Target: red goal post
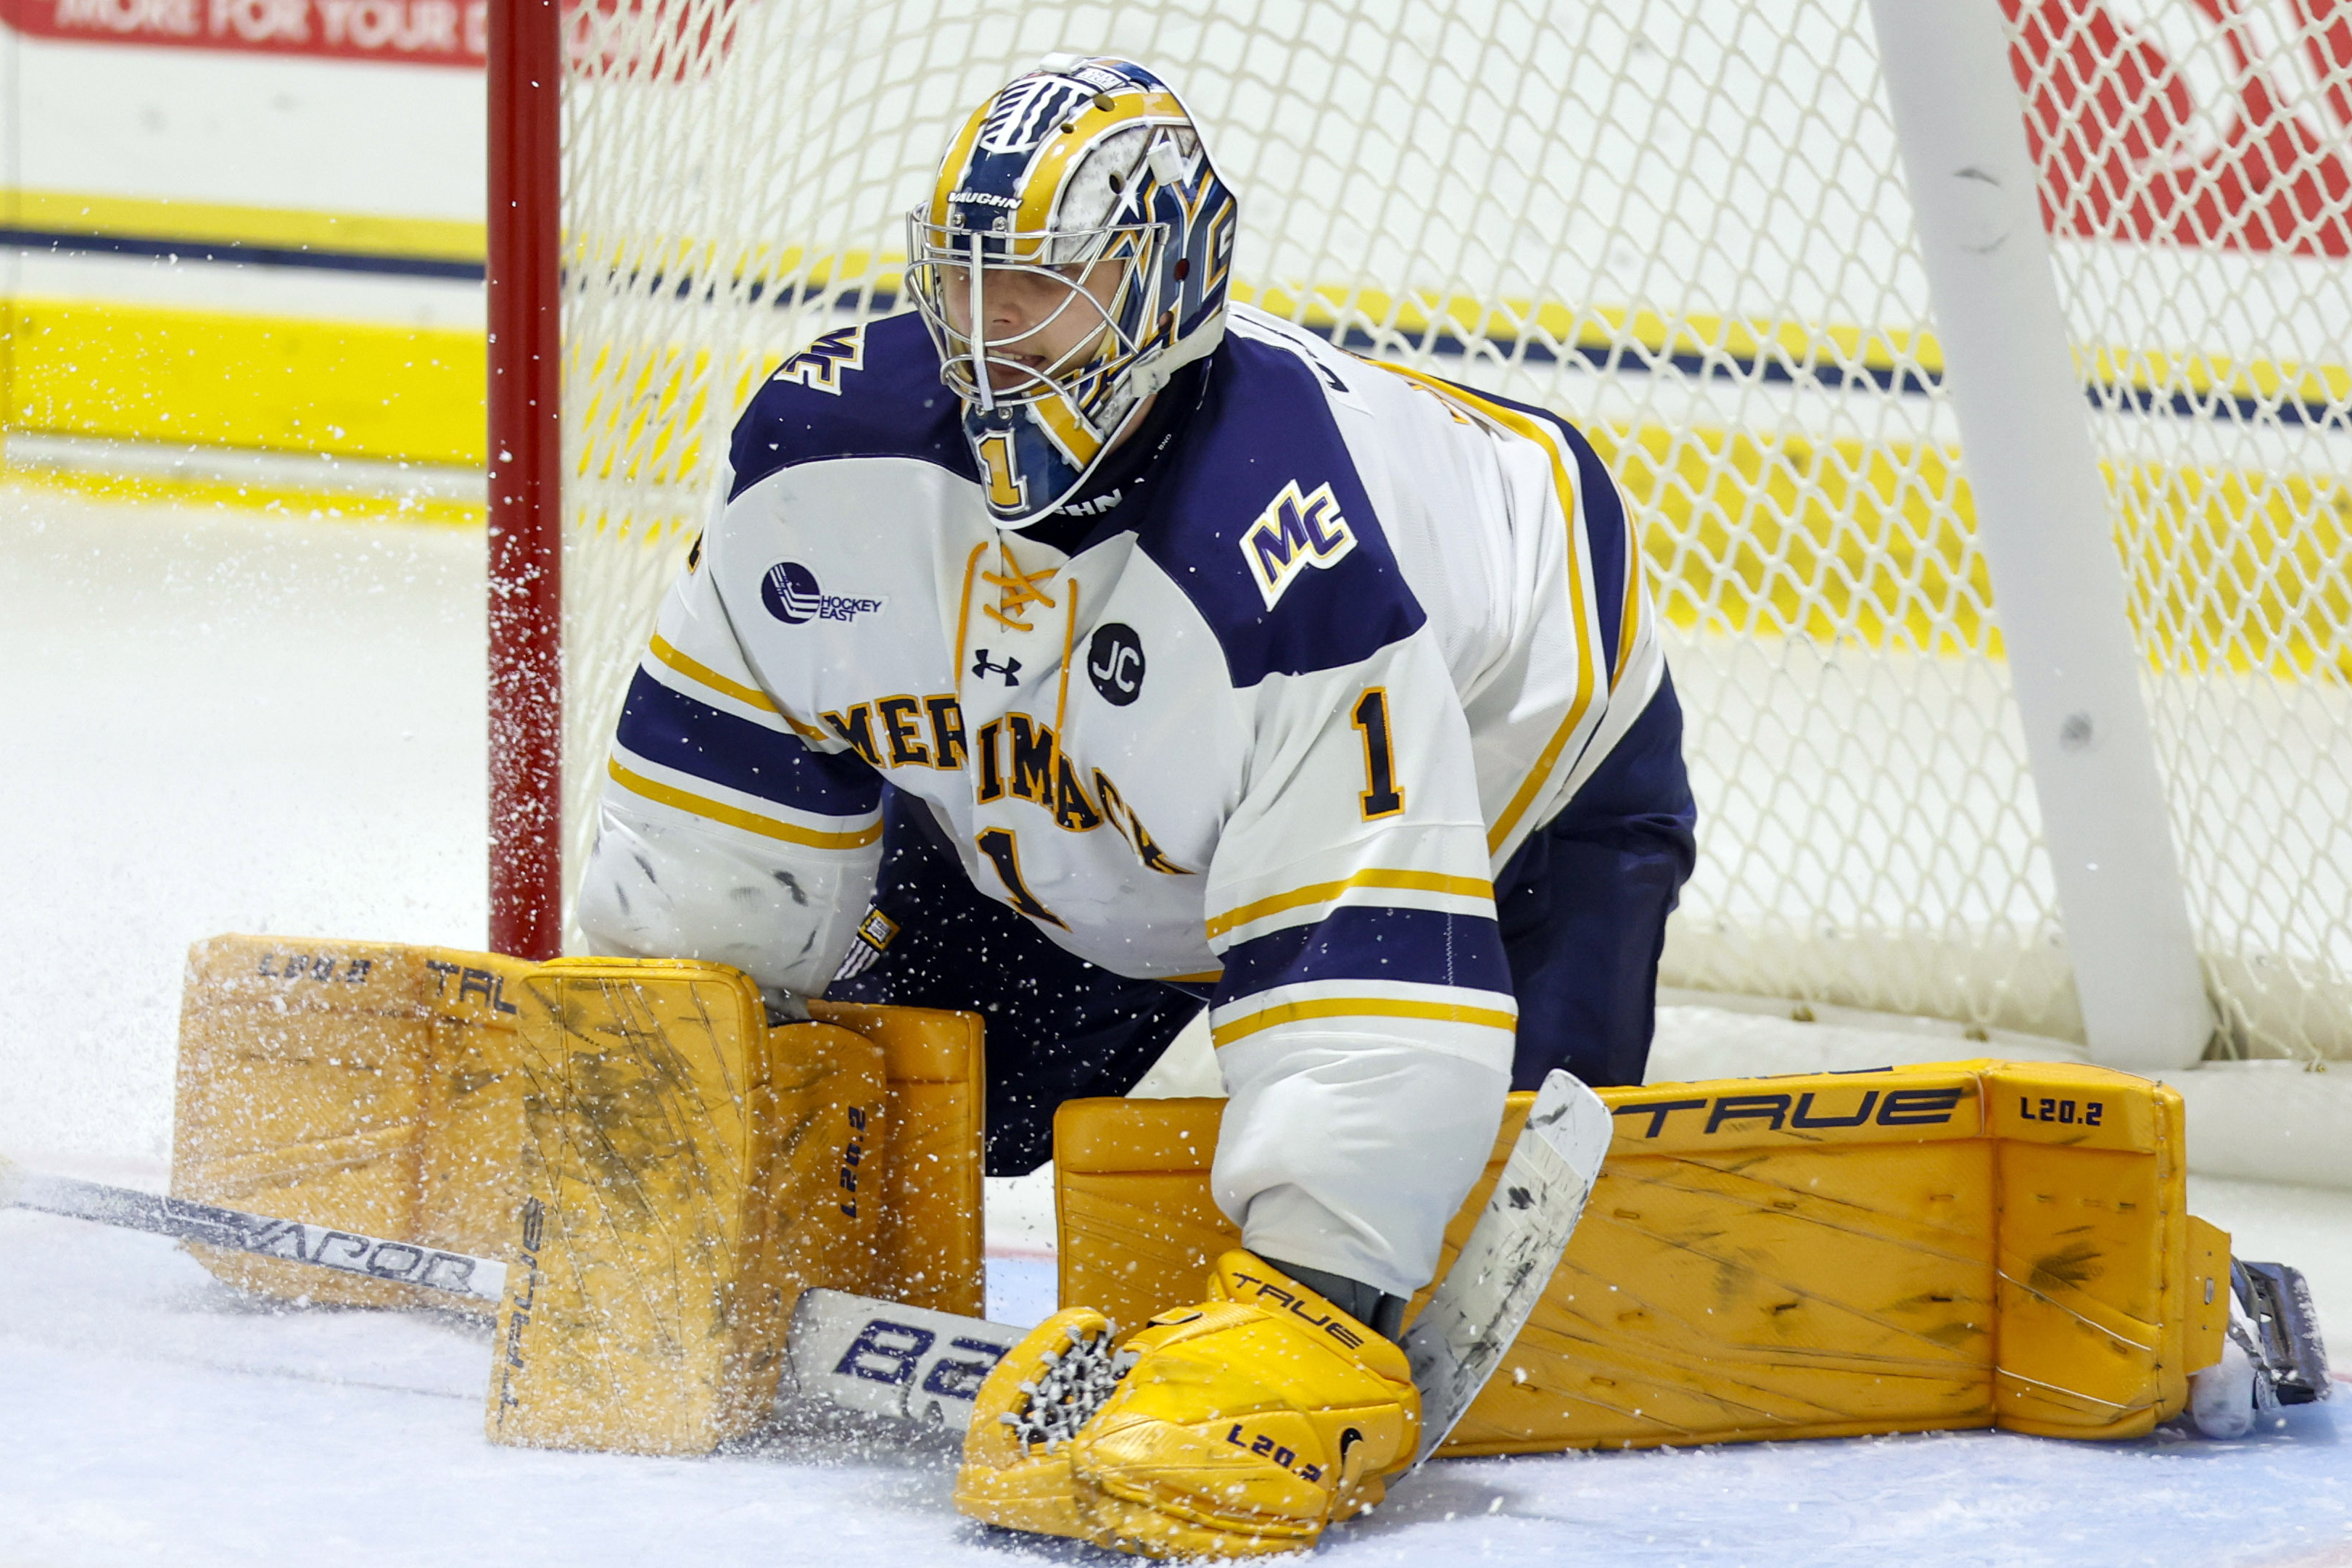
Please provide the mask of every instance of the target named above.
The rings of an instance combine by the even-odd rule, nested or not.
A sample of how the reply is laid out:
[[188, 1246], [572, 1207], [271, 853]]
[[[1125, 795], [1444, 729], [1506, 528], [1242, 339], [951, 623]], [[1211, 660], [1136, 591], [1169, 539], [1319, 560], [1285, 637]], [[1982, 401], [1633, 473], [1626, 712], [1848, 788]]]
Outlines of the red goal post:
[[[1892, 102], [1871, 0], [1663, 0], [1551, 10], [1492, 0], [1273, 0], [1236, 16], [1208, 0], [495, 0], [491, 44], [492, 943], [536, 954], [561, 945], [564, 879], [586, 847], [603, 746], [660, 590], [704, 516], [730, 417], [756, 380], [818, 331], [898, 310], [897, 229], [957, 114], [1050, 50], [1115, 48], [1150, 61], [1187, 93], [1242, 195], [1239, 293], [1357, 350], [1561, 410], [1591, 432], [1637, 513], [1687, 713], [1702, 859], [1668, 939], [1664, 982], [2084, 1039], [2110, 1059], [2178, 1058], [2200, 996], [2224, 1048], [2253, 1055], [2352, 1056], [2352, 0], [1982, 0], [1938, 9], [2000, 30], [1977, 101], [2013, 101], [2004, 132], [2035, 191], [2054, 341], [2022, 349], [1970, 306], [1981, 345], [2067, 365], [2057, 403], [1998, 439], [1971, 414], [1965, 333], [1939, 333], [1936, 203], [1904, 177], [1920, 134]], [[2025, 587], [1993, 588], [2054, 527], [2123, 603], [2095, 713], [2027, 658]], [[2038, 433], [2070, 427], [2075, 516], [1983, 516], [1968, 476]], [[2097, 1021], [2098, 999], [2186, 994], [2166, 1040]], [[2101, 836], [2178, 855], [2118, 897]], [[2104, 804], [2137, 792], [2127, 833]], [[2061, 634], [2080, 595], [2050, 593]]]
[[563, 61], [558, 0], [491, 0], [488, 62], [488, 584], [489, 766], [488, 944], [493, 951], [540, 962], [558, 955], [562, 943], [562, 474], [560, 403], [561, 88]]

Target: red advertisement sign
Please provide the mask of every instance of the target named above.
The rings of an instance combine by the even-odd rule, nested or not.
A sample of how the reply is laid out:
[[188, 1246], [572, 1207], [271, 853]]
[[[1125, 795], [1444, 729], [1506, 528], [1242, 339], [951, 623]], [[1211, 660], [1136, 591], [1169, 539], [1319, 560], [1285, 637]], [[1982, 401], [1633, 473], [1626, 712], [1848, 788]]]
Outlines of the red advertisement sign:
[[45, 38], [171, 46], [478, 68], [484, 64], [488, 0], [0, 0], [0, 18], [24, 35]]
[[2028, 100], [2028, 137], [2042, 176], [2045, 221], [2053, 234], [2340, 258], [2352, 255], [2352, 0], [2001, 0], [2014, 31], [2012, 67]]
[[[2352, 256], [2352, 0], [2000, 0], [2013, 30], [2012, 66], [2027, 101], [2028, 139], [2042, 177], [2045, 221], [2057, 235], [2342, 258]], [[0, 0], [0, 20], [30, 37], [482, 67], [489, 0]], [[704, 72], [731, 42], [735, 1], [683, 8], [667, 26], [644, 26], [646, 0], [565, 0], [563, 26], [572, 70], [680, 79]]]
[[[123, 43], [478, 68], [485, 64], [488, 0], [0, 0], [0, 22], [29, 37], [97, 43]], [[573, 70], [589, 74], [628, 70], [656, 79], [681, 79], [705, 71], [732, 39], [733, 0], [705, 7], [685, 7], [670, 25], [648, 28], [642, 22], [645, 0], [564, 0], [565, 43]]]

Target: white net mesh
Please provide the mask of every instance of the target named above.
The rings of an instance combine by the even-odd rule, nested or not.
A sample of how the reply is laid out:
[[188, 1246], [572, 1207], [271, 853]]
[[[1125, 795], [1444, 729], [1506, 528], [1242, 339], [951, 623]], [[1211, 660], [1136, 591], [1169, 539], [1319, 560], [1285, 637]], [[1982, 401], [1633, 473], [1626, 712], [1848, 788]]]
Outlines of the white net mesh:
[[2232, 1044], [2257, 1054], [2352, 1054], [2352, 5], [2339, 0], [2252, 0], [2215, 15], [2186, 0], [2098, 11], [2007, 0], [2062, 284], [2115, 504], [2140, 641], [2151, 670], [2146, 688], [2209, 984]]
[[[1680, 0], [1575, 8], [1496, 0], [1013, 5], [721, 0], [607, 0], [579, 16], [565, 106], [568, 866], [585, 853], [598, 761], [653, 606], [709, 503], [728, 426], [752, 378], [824, 328], [899, 308], [894, 246], [954, 122], [992, 88], [1055, 48], [1131, 54], [1182, 90], [1242, 200], [1241, 295], [1362, 349], [1561, 411], [1591, 433], [1639, 512], [1688, 721], [1702, 857], [1668, 939], [1666, 984], [1838, 1003], [2064, 1036], [2081, 1031], [1983, 563], [1976, 542], [1864, 0]], [[2116, 468], [2165, 763], [2214, 986], [2243, 1037], [2266, 1047], [2347, 1049], [2352, 925], [2344, 676], [2346, 493], [2344, 373], [2313, 424], [2198, 380], [2274, 362], [2308, 379], [2352, 334], [2343, 259], [2206, 255], [2111, 238], [2064, 241], [2064, 281], [2082, 345], [2138, 368], [2109, 382], [2155, 391], [2166, 411], [2098, 416]]]

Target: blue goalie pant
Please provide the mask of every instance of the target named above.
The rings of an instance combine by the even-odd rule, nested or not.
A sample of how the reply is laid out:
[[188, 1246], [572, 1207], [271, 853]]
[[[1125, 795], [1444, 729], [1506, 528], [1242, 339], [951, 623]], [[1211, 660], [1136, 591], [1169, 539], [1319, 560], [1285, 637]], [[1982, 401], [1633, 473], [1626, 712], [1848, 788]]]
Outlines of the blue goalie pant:
[[[984, 1018], [988, 1173], [1024, 1174], [1050, 1159], [1053, 1112], [1066, 1099], [1126, 1094], [1206, 1004], [1211, 987], [1126, 978], [1066, 953], [1016, 911], [977, 892], [921, 801], [886, 787], [883, 855], [867, 935], [826, 992], [828, 999], [974, 1011]], [[1519, 1010], [1512, 1087], [1532, 1089], [1550, 1068], [1563, 1066], [1592, 1086], [1640, 1084], [1654, 1032], [1655, 976], [1667, 918], [1695, 863], [1695, 811], [1681, 752], [1682, 716], [1669, 679], [1601, 767], [1554, 820], [1529, 837], [1496, 879], [1497, 914]]]

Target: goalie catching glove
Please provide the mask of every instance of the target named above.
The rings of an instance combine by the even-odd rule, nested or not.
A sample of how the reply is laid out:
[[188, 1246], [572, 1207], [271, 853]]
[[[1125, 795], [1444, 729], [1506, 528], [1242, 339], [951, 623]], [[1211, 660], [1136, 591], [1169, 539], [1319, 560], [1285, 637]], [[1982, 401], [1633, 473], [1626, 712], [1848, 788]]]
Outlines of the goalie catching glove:
[[955, 1497], [960, 1510], [988, 1522], [1151, 1556], [1238, 1556], [1308, 1549], [1331, 1521], [1349, 1518], [1382, 1499], [1385, 1479], [1412, 1464], [1418, 1434], [1421, 1401], [1399, 1346], [1250, 1252], [1234, 1250], [1219, 1258], [1203, 1306], [1164, 1312], [1115, 1350], [1115, 1328], [1099, 1311], [1069, 1308], [1047, 1319], [999, 1363], [980, 1391]]

